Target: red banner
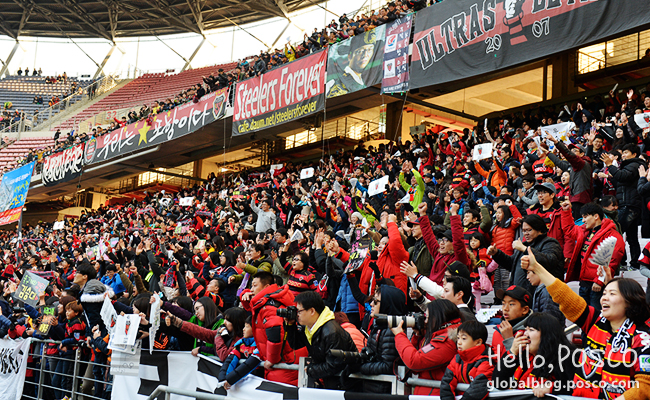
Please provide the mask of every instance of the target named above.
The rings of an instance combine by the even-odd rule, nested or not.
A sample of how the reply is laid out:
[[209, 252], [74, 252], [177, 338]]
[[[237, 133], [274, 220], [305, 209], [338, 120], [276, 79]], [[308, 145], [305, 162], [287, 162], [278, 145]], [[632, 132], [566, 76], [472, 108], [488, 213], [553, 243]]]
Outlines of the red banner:
[[248, 79], [237, 84], [235, 99], [233, 119], [233, 135], [240, 135], [264, 129], [297, 119], [324, 109], [324, 92], [325, 70], [327, 59], [327, 50], [299, 59], [271, 70], [260, 76]]

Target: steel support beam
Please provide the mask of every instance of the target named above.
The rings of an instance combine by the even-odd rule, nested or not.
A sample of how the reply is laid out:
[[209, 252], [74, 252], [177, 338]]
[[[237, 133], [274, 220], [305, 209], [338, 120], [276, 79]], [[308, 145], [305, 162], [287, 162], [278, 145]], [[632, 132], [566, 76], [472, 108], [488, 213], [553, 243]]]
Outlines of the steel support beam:
[[95, 18], [88, 14], [86, 10], [82, 7], [74, 0], [56, 0], [57, 3], [73, 14], [76, 14], [83, 22], [87, 26], [93, 31], [97, 33], [100, 36], [110, 41], [113, 41], [113, 39], [109, 33], [99, 24]]
[[274, 48], [275, 48], [276, 45], [288, 28], [289, 26], [292, 22], [288, 19], [287, 18], [287, 23], [276, 39], [273, 43], [271, 47]]
[[102, 62], [98, 67], [93, 77], [93, 80], [98, 78], [103, 71], [103, 69], [107, 62], [110, 58], [113, 52], [117, 46], [118, 45], [114, 43]]
[[153, 0], [150, 4], [156, 9], [166, 14], [167, 14], [167, 18], [171, 19], [183, 25], [187, 29], [198, 34], [203, 34], [197, 26], [193, 25], [180, 13], [175, 9], [168, 4], [165, 0]]
[[12, 38], [12, 39], [17, 40], [18, 36], [18, 34], [10, 29], [5, 20], [0, 16], [0, 30]]
[[204, 28], [200, 0], [187, 0], [187, 3], [195, 19], [197, 27], [198, 27], [202, 34], [204, 30]]
[[204, 36], [202, 40], [199, 44], [188, 60], [187, 59], [186, 63], [180, 72], [182, 72], [186, 70], [190, 66], [193, 59], [196, 55], [203, 45], [205, 43], [206, 39]]
[[9, 65], [16, 51], [20, 45], [20, 44], [18, 40], [16, 40], [16, 42], [9, 55], [6, 61], [3, 62], [3, 67], [1, 71], [0, 72], [0, 76], [1, 78], [3, 74], [6, 74], [6, 76], [9, 76]]
[[189, 61], [174, 49], [170, 46], [157, 35], [154, 35], [157, 39], [167, 47], [173, 52], [186, 62], [186, 64], [189, 64], [190, 61]]

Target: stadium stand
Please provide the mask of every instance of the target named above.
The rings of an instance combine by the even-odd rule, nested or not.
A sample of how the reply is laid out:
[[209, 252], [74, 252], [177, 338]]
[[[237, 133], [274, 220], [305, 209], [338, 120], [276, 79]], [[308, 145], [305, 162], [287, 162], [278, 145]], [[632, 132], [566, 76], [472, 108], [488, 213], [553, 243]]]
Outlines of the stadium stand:
[[188, 70], [172, 75], [168, 75], [164, 73], [145, 74], [124, 86], [103, 99], [61, 123], [56, 129], [67, 130], [74, 129], [78, 123], [103, 111], [120, 109], [129, 107], [140, 106], [144, 104], [150, 105], [157, 100], [162, 100], [171, 97], [193, 85], [202, 82], [202, 77], [216, 72], [220, 67], [227, 71], [235, 69], [236, 63], [226, 64]]
[[31, 137], [29, 138], [23, 138], [12, 143], [0, 150], [0, 170], [12, 169], [16, 165], [16, 161], [20, 158], [25, 156], [32, 150], [38, 151], [54, 144], [54, 139], [50, 137]]

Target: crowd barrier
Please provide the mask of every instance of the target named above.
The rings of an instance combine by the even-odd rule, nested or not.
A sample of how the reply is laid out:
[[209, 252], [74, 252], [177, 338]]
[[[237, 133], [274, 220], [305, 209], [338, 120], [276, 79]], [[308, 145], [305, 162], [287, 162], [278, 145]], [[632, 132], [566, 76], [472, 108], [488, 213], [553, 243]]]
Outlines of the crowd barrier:
[[[93, 395], [92, 388], [96, 382], [107, 386], [103, 390], [110, 392], [112, 388], [109, 377], [110, 366], [91, 362], [86, 354], [90, 350], [85, 347], [78, 347], [72, 360], [44, 354], [45, 344], [52, 344], [59, 345], [61, 341], [32, 339], [33, 344], [29, 353], [33, 361], [28, 365], [27, 370], [33, 372], [33, 378], [25, 380], [23, 399], [43, 400], [45, 391], [62, 390], [52, 385], [53, 376], [69, 378], [72, 382], [70, 391], [65, 391], [71, 400], [81, 399], [86, 400], [103, 400]], [[391, 383], [391, 395], [411, 395], [411, 387], [418, 386], [439, 388], [441, 382], [413, 377], [406, 378], [407, 372], [405, 366], [398, 366], [396, 375], [365, 375], [357, 373], [350, 374], [350, 378], [362, 380], [371, 380]], [[161, 385], [148, 398], [153, 399], [164, 393], [166, 400], [172, 394], [203, 400], [224, 400], [225, 396], [199, 392]], [[306, 367], [310, 361], [310, 357], [302, 357], [297, 364], [276, 364], [273, 368], [298, 371], [298, 388], [316, 388], [315, 381], [306, 374]], [[61, 361], [73, 361], [72, 374], [54, 372], [53, 365]], [[92, 374], [84, 373], [89, 366], [102, 368], [105, 375], [105, 380], [96, 380]], [[490, 398], [502, 398], [508, 394], [521, 394], [521, 391], [501, 391], [495, 390], [490, 392]], [[565, 328], [565, 334], [570, 335], [579, 328], [575, 324]], [[566, 400], [582, 400], [583, 398], [569, 396], [556, 396]], [[458, 391], [465, 391], [470, 385], [459, 383], [457, 387]]]

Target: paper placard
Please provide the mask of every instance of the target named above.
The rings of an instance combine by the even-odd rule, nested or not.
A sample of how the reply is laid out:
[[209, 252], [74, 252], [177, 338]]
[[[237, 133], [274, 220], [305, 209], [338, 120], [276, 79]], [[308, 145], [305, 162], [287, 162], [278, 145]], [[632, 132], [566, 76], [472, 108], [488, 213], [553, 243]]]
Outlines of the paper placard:
[[638, 114], [634, 114], [634, 119], [635, 123], [639, 126], [639, 128], [645, 129], [650, 127], [650, 112], [645, 112], [647, 113]]
[[397, 202], [399, 203], [406, 204], [410, 203], [411, 199], [411, 195], [409, 194], [408, 194], [402, 198]]
[[149, 344], [150, 344], [149, 348], [150, 354], [153, 352], [154, 344], [157, 332], [160, 326], [161, 317], [160, 316], [161, 312], [160, 311], [160, 301], [155, 301], [150, 308], [150, 323], [151, 325], [149, 329], [149, 339], [150, 337]]
[[342, 189], [342, 188], [341, 184], [337, 181], [336, 180], [333, 184], [333, 190], [336, 192], [340, 193]]
[[[109, 333], [112, 334], [115, 330], [118, 315], [112, 304], [112, 303], [109, 297], [105, 297], [100, 313], [101, 318]], [[91, 329], [94, 327], [90, 327]]]
[[193, 201], [194, 197], [184, 197], [179, 200], [179, 206], [191, 206]]
[[301, 170], [300, 180], [301, 179], [308, 179], [314, 176], [314, 168], [309, 167], [311, 168], [306, 168]]
[[270, 168], [270, 173], [273, 178], [274, 172], [276, 170], [278, 170], [283, 168], [283, 164], [272, 164]]
[[300, 230], [296, 230], [292, 235], [290, 239], [291, 242], [293, 242], [304, 239], [304, 237], [301, 231]]
[[116, 346], [122, 345], [131, 346], [135, 345], [136, 338], [141, 319], [139, 315], [130, 314], [126, 315], [118, 315], [114, 333], [110, 336]]
[[555, 124], [553, 125], [543, 126], [540, 128], [543, 133], [548, 135], [552, 135], [556, 140], [562, 141], [566, 144], [572, 144], [568, 138], [569, 133], [570, 129], [570, 122], [564, 122], [566, 123]]
[[19, 285], [13, 295], [14, 298], [34, 307], [38, 304], [39, 298], [49, 284], [47, 280], [40, 277], [28, 271], [27, 271], [21, 280]]
[[53, 226], [53, 230], [61, 230], [65, 228], [65, 221], [55, 221]]
[[484, 143], [475, 145], [473, 152], [472, 159], [475, 161], [491, 158], [493, 154], [493, 143]]
[[386, 189], [386, 185], [387, 186], [389, 182], [389, 176], [385, 176], [383, 177], [375, 180], [371, 182], [370, 183], [368, 189], [368, 196], [372, 196], [383, 193]]

